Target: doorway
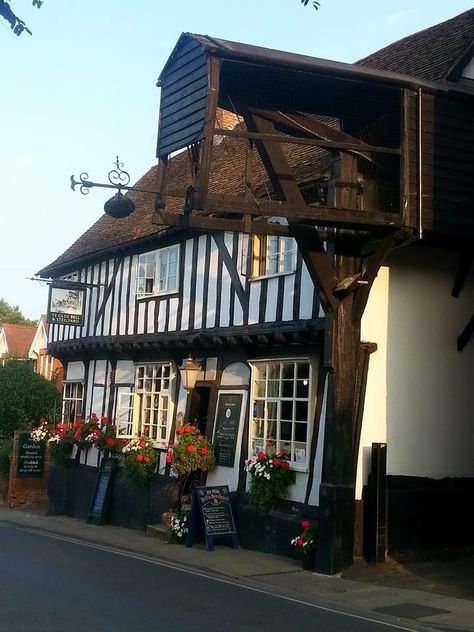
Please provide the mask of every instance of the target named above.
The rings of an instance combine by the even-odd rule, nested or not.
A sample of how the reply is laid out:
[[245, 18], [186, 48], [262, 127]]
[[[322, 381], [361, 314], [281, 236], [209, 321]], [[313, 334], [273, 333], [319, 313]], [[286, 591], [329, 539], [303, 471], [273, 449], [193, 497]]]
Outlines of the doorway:
[[192, 391], [190, 400], [188, 418], [188, 423], [196, 426], [201, 434], [206, 437], [206, 430], [208, 427], [208, 422], [210, 391], [211, 390], [210, 386], [196, 386]]

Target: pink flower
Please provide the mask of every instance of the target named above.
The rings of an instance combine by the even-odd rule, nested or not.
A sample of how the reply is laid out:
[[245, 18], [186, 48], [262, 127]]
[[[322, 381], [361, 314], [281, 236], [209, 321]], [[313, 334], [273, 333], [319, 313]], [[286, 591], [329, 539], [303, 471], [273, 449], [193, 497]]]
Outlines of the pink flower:
[[198, 440], [202, 440], [204, 437], [202, 435], [198, 435]]

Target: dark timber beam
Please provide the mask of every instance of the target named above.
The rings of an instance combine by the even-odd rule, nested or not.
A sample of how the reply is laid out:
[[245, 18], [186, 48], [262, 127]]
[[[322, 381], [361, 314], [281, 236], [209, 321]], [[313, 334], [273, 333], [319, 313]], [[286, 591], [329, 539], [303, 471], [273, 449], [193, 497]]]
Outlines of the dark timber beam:
[[[335, 283], [331, 261], [324, 248], [324, 244], [316, 230], [309, 240], [302, 230], [293, 229], [294, 222], [289, 219], [290, 232], [296, 241], [314, 284], [319, 288], [323, 305], [325, 311], [337, 309], [337, 302], [333, 294]], [[256, 141], [256, 145], [275, 191], [289, 203], [304, 206], [305, 202], [283, 152], [281, 145], [263, 141]], [[259, 132], [272, 133], [275, 129], [273, 123], [256, 115], [252, 115], [248, 123]]]

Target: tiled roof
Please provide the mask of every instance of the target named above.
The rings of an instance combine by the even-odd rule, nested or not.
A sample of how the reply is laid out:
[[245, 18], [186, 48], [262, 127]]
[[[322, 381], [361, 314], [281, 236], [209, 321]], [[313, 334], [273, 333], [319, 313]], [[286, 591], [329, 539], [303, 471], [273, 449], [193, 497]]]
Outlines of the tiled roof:
[[23, 358], [27, 356], [37, 328], [33, 326], [10, 324], [4, 324], [2, 328], [7, 342], [9, 355], [18, 358]]
[[474, 9], [469, 10], [446, 21], [406, 37], [375, 52], [355, 63], [365, 67], [405, 74], [425, 80], [443, 82], [449, 79], [450, 72], [473, 43], [474, 39]]

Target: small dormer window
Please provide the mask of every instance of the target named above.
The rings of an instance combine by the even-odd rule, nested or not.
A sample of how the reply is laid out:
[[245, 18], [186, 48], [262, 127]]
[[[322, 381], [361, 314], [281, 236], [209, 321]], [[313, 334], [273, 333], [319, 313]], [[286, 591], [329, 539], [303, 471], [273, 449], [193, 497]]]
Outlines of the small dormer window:
[[138, 255], [137, 269], [135, 283], [135, 293], [137, 299], [164, 293], [176, 292], [178, 288], [178, 275], [179, 245], [174, 245], [169, 247]]

